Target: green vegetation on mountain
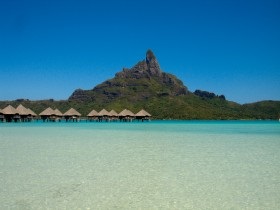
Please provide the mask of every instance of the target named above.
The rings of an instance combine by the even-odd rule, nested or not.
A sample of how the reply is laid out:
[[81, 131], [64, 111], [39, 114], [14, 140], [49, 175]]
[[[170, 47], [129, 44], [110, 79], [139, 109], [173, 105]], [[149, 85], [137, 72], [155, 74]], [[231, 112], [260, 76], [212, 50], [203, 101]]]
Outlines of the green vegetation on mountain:
[[264, 101], [253, 103], [241, 105], [241, 111], [243, 114], [245, 119], [246, 118], [253, 118], [251, 117], [258, 119], [280, 119], [280, 101], [275, 101], [267, 100], [269, 101]]
[[79, 89], [75, 90], [68, 100], [57, 101], [51, 100], [30, 101], [28, 100], [4, 101], [0, 102], [0, 108], [4, 108], [8, 104], [15, 106], [21, 104], [33, 110], [38, 114], [47, 107], [57, 108], [64, 112], [72, 107], [85, 116], [93, 109], [99, 111], [104, 108], [108, 110], [114, 109], [119, 112], [126, 108], [130, 109], [131, 111], [136, 112], [143, 108], [153, 115], [154, 119], [278, 119], [280, 112], [280, 101], [265, 101], [242, 105], [233, 102], [227, 101], [224, 95], [219, 96], [213, 93], [201, 90], [197, 90], [193, 93], [189, 91], [184, 85], [182, 81], [172, 74], [166, 73], [161, 70], [156, 58], [152, 51], [148, 50], [145, 60], [138, 62], [135, 66], [130, 69], [125, 68], [120, 72], [116, 73], [115, 77], [104, 82], [98, 85], [91, 90], [85, 90]]

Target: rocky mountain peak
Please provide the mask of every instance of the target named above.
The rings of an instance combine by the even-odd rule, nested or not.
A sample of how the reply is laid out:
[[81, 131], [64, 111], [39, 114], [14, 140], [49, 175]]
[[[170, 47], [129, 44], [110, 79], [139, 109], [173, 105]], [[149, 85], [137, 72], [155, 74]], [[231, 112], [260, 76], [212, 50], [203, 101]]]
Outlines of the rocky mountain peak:
[[158, 62], [154, 54], [151, 50], [148, 50], [146, 53], [146, 57], [147, 71], [152, 75], [159, 75], [157, 76], [161, 75], [162, 71], [161, 70]]
[[136, 65], [131, 68], [123, 68], [123, 70], [115, 74], [115, 77], [104, 82], [98, 85], [91, 90], [77, 90], [71, 95], [69, 99], [71, 100], [94, 101], [98, 100], [105, 101], [109, 101], [116, 100], [119, 98], [126, 98], [131, 101], [132, 97], [134, 101], [145, 100], [152, 97], [172, 96], [185, 95], [188, 93], [187, 87], [184, 86], [183, 82], [173, 75], [165, 72], [161, 71], [159, 64], [154, 54], [151, 50], [147, 50], [145, 60], [140, 61]]
[[155, 76], [158, 77], [162, 77], [162, 72], [160, 68], [159, 64], [154, 54], [151, 50], [149, 50], [146, 52], [146, 56], [145, 60], [139, 62], [134, 66], [130, 69], [126, 68], [124, 68], [122, 72], [118, 72], [116, 75], [116, 77], [127, 78], [132, 78], [130, 77], [136, 78], [145, 77], [147, 78]]

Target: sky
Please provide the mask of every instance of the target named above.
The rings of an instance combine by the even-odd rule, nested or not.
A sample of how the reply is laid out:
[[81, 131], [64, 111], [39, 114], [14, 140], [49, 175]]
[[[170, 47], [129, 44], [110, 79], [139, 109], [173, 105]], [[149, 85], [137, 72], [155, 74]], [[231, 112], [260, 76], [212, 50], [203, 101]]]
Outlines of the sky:
[[105, 0], [101, 1], [89, 0], [8, 0], [0, 0], [0, 100], [12, 100], [24, 98], [32, 100], [51, 99], [59, 100], [68, 98], [76, 88], [90, 89], [104, 81], [111, 78], [125, 67], [130, 69], [139, 61], [144, 60], [146, 51], [150, 49], [154, 52], [162, 70], [175, 75], [183, 81], [185, 86], [191, 91], [198, 89], [225, 95], [227, 99], [243, 104], [264, 100], [280, 100], [280, 0], [274, 0], [174, 0], [170, 1], [148, 0], [135, 1], [127, 0]]

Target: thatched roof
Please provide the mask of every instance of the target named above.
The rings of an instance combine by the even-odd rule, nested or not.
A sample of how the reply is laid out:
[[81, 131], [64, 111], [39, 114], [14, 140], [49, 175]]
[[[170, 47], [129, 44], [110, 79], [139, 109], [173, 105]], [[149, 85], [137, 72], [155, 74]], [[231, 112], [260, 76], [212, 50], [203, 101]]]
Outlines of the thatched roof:
[[38, 115], [43, 116], [48, 116], [55, 115], [55, 113], [53, 109], [49, 107], [43, 111]]
[[98, 116], [110, 116], [109, 112], [105, 109], [102, 109], [98, 114]]
[[123, 110], [123, 111], [119, 113], [119, 116], [135, 116], [130, 110], [126, 109]]
[[27, 108], [28, 114], [32, 116], [36, 116], [38, 115], [29, 108]]
[[151, 117], [151, 114], [150, 114], [146, 111], [143, 109], [141, 110], [136, 114], [135, 115], [135, 116], [140, 117]]
[[70, 108], [66, 113], [65, 111], [64, 116], [81, 116], [81, 114], [73, 108]]
[[63, 116], [63, 114], [59, 111], [61, 110], [55, 109], [54, 112], [56, 116]]
[[93, 110], [86, 116], [91, 117], [98, 116], [98, 112], [95, 110]]
[[28, 114], [28, 109], [26, 108], [21, 104], [15, 109], [19, 112], [20, 115], [28, 115], [29, 113]]
[[119, 116], [118, 115], [118, 113], [114, 110], [112, 110], [109, 112], [110, 116], [115, 117]]
[[8, 115], [12, 115], [19, 114], [19, 113], [15, 108], [10, 105], [9, 105], [3, 109], [2, 112], [3, 114]]

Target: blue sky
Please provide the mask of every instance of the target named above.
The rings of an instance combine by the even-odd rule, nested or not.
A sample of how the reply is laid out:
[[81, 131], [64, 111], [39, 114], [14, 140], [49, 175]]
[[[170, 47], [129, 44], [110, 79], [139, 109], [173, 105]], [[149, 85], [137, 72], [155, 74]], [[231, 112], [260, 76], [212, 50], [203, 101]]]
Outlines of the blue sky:
[[131, 67], [139, 61], [145, 59], [145, 53], [148, 48], [153, 50], [163, 70], [178, 76], [191, 91], [201, 89], [225, 95], [227, 99], [240, 103], [246, 103], [264, 100], [280, 100], [280, 0], [274, 0], [234, 0], [192, 1], [182, 0], [148, 1], [110, 0], [98, 1], [44, 0], [40, 1], [26, 0], [0, 0], [0, 100], [12, 100], [20, 98], [36, 99], [67, 99], [76, 88], [90, 89], [107, 79], [111, 78], [124, 67]]

